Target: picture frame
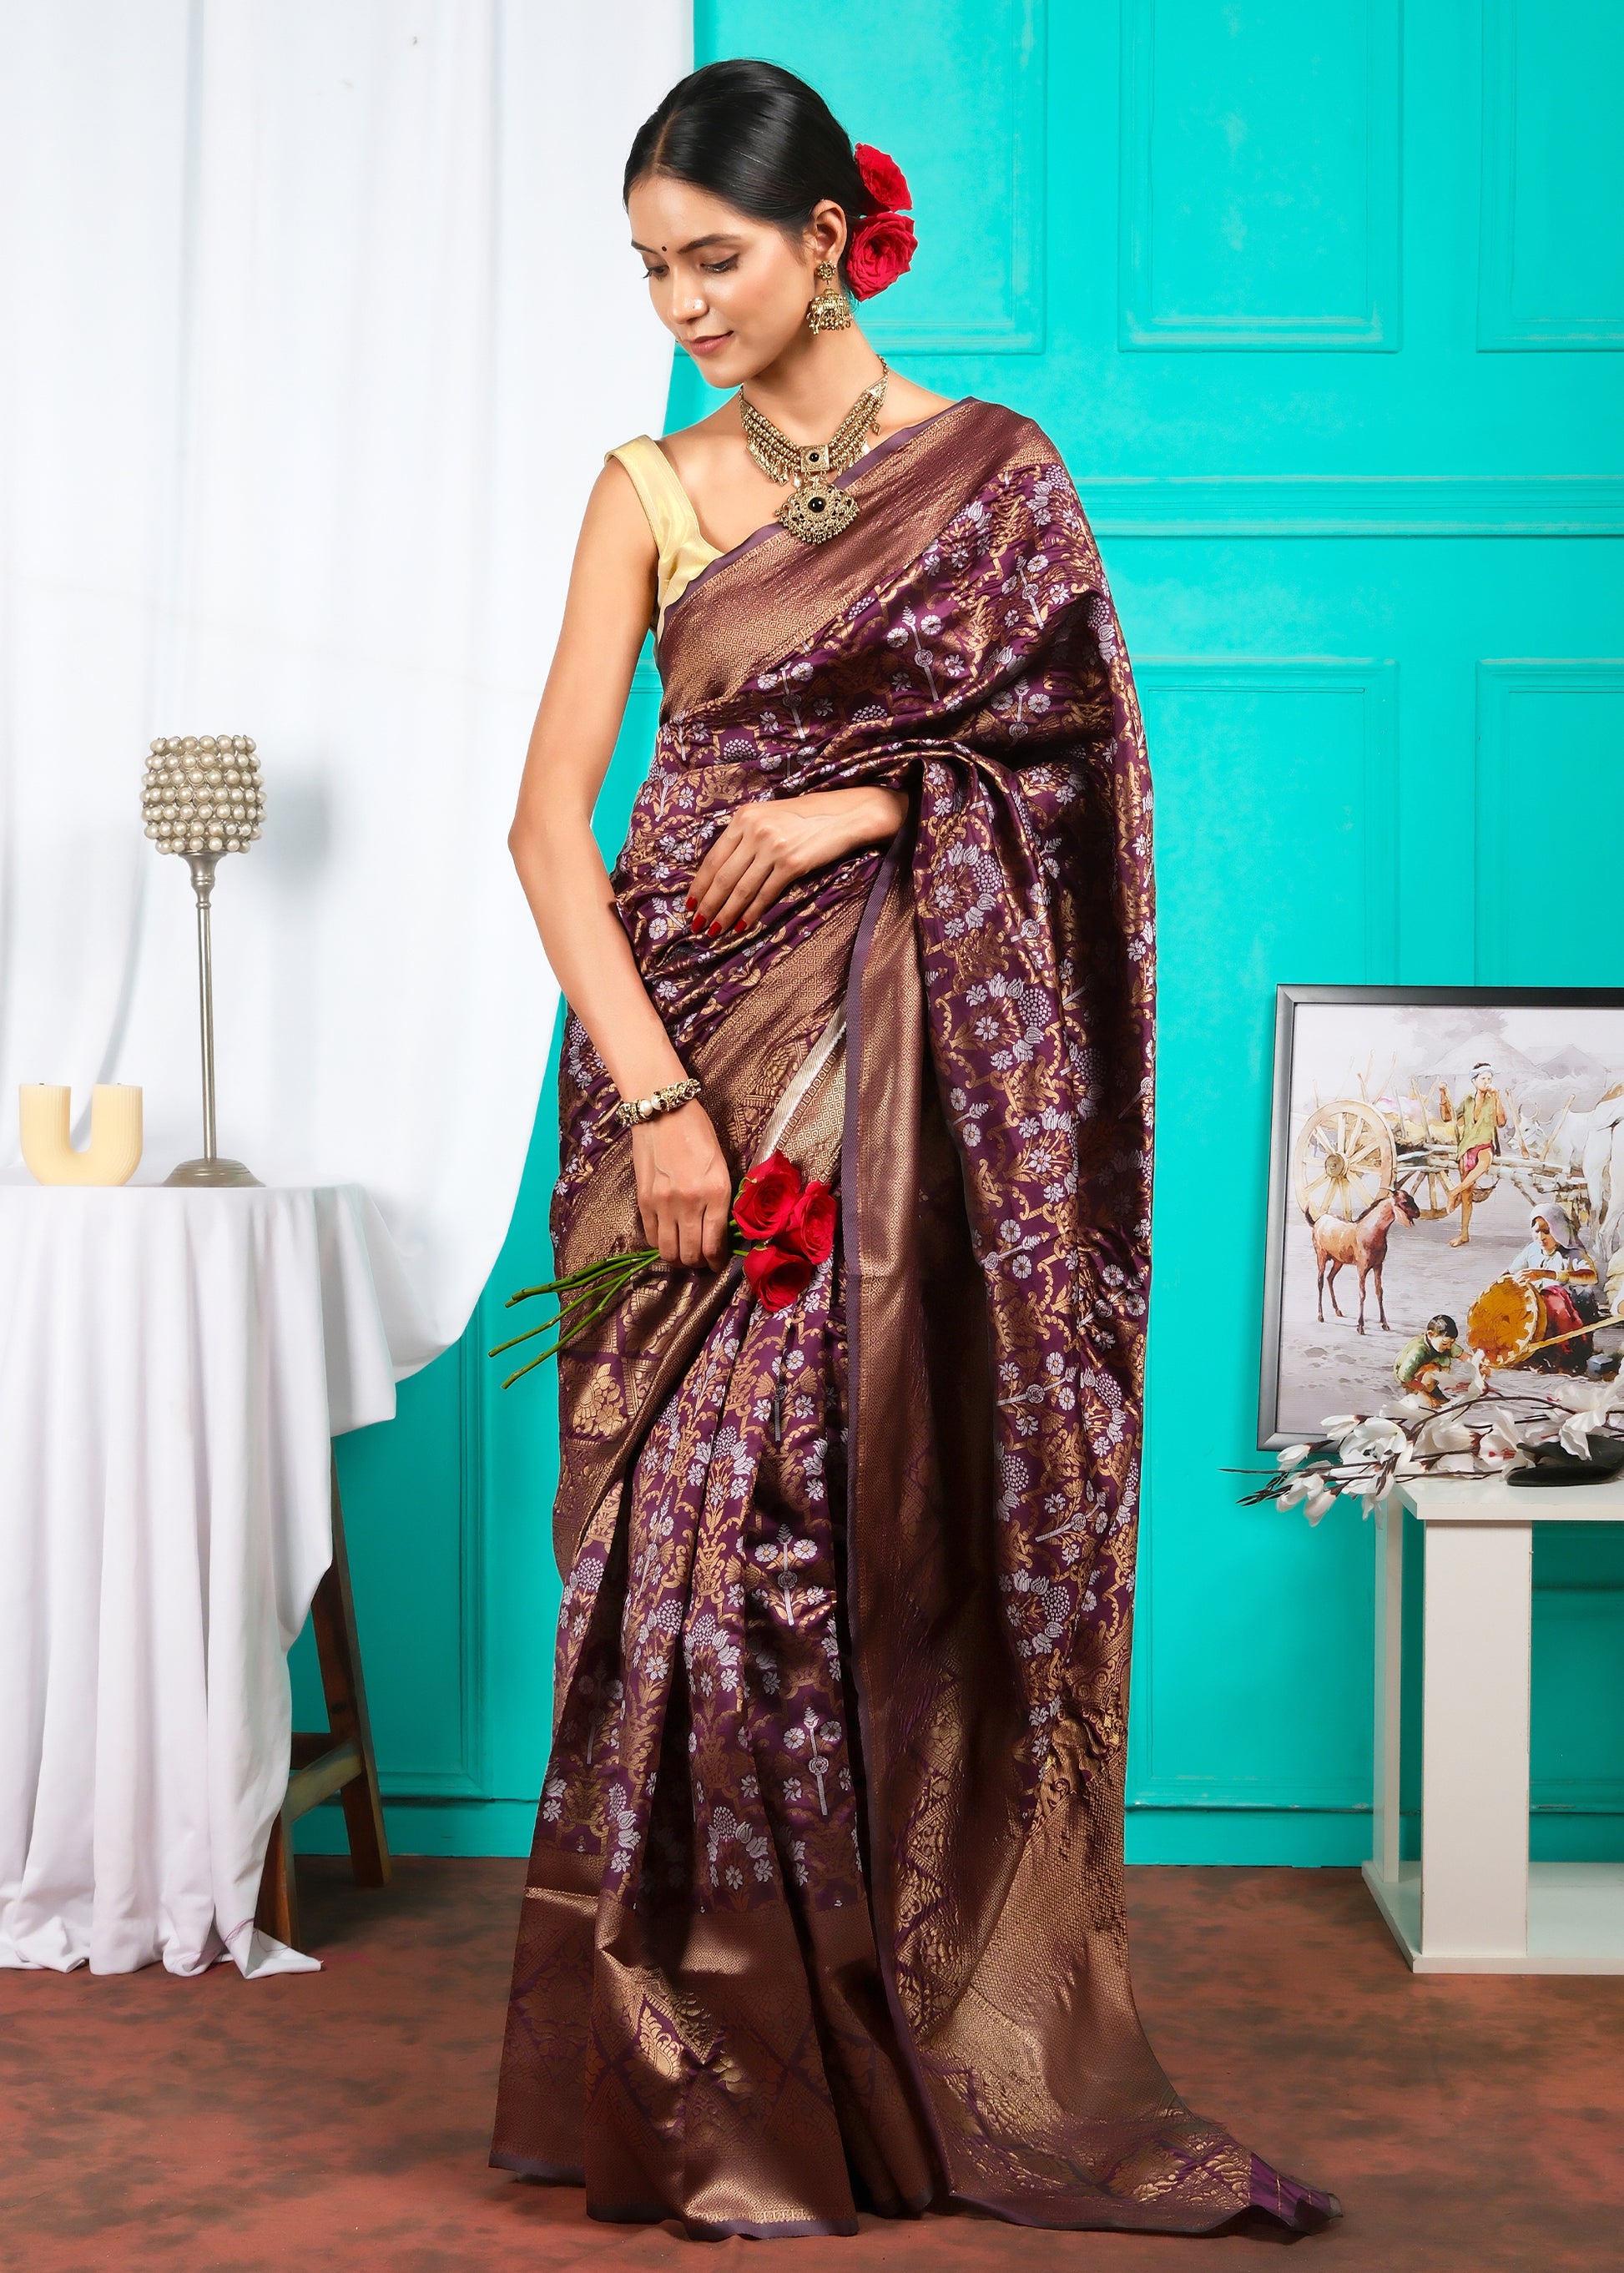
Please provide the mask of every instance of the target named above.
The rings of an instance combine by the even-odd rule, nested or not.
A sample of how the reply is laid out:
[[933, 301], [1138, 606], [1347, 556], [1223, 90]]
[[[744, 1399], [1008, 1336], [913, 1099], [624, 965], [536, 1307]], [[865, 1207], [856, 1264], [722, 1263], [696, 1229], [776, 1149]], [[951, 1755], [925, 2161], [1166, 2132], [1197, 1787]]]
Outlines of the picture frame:
[[[1624, 989], [1279, 985], [1276, 989], [1274, 1083], [1259, 1377], [1258, 1446], [1267, 1451], [1317, 1436], [1333, 1414], [1373, 1413], [1406, 1392], [1437, 1353], [1447, 1362], [1450, 1337], [1441, 1332], [1417, 1356], [1430, 1318], [1451, 1319], [1461, 1359], [1476, 1330], [1491, 1361], [1515, 1369], [1613, 1370], [1624, 1353], [1624, 1329], [1606, 1322], [1624, 1303]], [[1536, 1227], [1535, 1213], [1553, 1207], [1561, 1220]]]

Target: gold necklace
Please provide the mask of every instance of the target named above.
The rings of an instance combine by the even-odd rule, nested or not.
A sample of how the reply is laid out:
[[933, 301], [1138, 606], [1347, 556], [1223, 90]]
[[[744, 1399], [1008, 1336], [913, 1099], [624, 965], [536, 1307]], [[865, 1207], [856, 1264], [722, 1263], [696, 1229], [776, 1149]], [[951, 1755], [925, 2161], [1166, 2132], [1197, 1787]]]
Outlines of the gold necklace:
[[859, 461], [868, 432], [877, 433], [877, 416], [885, 397], [889, 370], [881, 357], [881, 378], [858, 396], [826, 444], [797, 446], [748, 401], [741, 386], [737, 395], [747, 446], [758, 468], [775, 483], [791, 484], [790, 492], [776, 516], [783, 526], [804, 543], [819, 544], [841, 532], [855, 520], [860, 507], [848, 491], [831, 487], [832, 479]]

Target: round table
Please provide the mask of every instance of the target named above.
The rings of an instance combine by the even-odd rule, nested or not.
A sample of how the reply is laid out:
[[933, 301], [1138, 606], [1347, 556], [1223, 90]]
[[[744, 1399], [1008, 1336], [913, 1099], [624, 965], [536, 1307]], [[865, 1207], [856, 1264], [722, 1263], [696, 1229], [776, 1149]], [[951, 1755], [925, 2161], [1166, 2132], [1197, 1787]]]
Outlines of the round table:
[[153, 1185], [79, 1188], [0, 1183], [0, 1965], [124, 1972], [159, 1960], [173, 1973], [196, 1974], [229, 1952], [245, 1975], [313, 1968], [252, 1923], [267, 1839], [287, 1786], [291, 1707], [286, 1657], [331, 1556], [330, 1436], [394, 1416], [396, 1379], [433, 1355], [383, 1218], [360, 1185], [205, 1190]]

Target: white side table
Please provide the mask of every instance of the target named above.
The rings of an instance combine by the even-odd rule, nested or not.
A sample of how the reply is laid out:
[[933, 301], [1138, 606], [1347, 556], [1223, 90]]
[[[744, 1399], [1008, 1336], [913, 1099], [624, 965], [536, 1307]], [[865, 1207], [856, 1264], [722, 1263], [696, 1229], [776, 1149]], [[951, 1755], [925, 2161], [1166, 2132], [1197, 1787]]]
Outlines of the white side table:
[[[1412, 1969], [1419, 1973], [1624, 1974], [1624, 1864], [1529, 1862], [1530, 1662], [1533, 1527], [1539, 1522], [1624, 1522], [1624, 1477], [1591, 1486], [1511, 1489], [1500, 1477], [1419, 1479], [1404, 1486], [1378, 1518], [1373, 1857], [1363, 1869], [1366, 1883]], [[1403, 1509], [1422, 1524], [1425, 1570], [1421, 1862], [1400, 1862], [1400, 1764]]]
[[0, 1182], [0, 1966], [122, 1972], [160, 1960], [172, 1973], [199, 1973], [226, 1949], [246, 1975], [312, 1968], [254, 1923], [267, 1842], [289, 1794], [291, 1710], [286, 1656], [333, 1556], [331, 1437], [394, 1414], [396, 1375], [427, 1356], [400, 1261], [379, 1212], [361, 1187], [43, 1187]]

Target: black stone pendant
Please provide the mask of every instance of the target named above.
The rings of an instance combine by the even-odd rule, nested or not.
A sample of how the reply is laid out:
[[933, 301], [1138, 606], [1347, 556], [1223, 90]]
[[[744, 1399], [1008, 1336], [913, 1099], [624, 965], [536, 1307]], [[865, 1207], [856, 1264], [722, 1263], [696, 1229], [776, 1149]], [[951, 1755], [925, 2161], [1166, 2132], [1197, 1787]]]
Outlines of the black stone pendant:
[[780, 509], [778, 518], [783, 526], [804, 543], [819, 544], [847, 529], [858, 515], [859, 506], [846, 491], [829, 487], [823, 480], [815, 477], [790, 494]]

